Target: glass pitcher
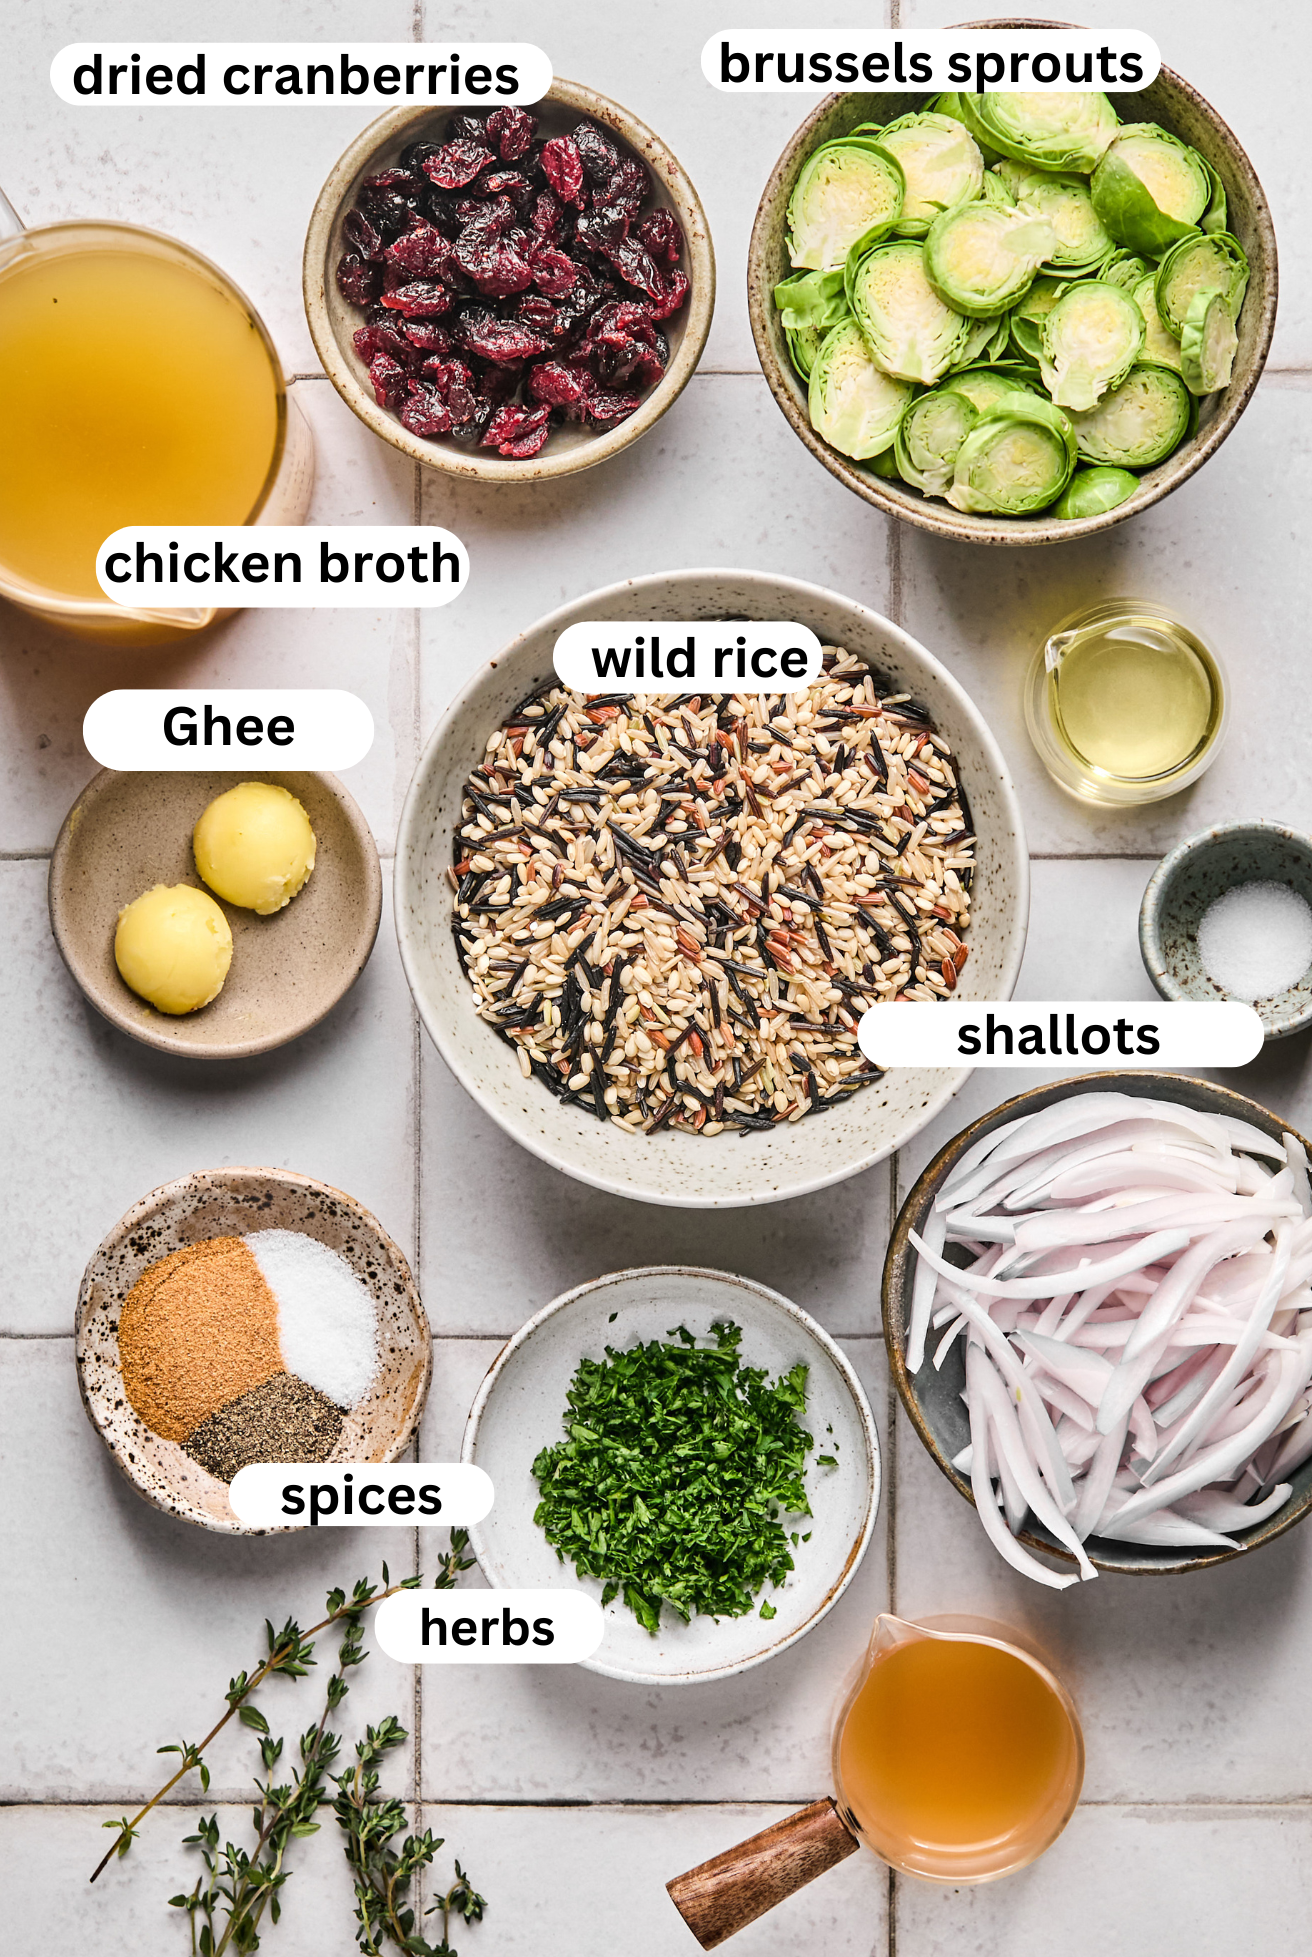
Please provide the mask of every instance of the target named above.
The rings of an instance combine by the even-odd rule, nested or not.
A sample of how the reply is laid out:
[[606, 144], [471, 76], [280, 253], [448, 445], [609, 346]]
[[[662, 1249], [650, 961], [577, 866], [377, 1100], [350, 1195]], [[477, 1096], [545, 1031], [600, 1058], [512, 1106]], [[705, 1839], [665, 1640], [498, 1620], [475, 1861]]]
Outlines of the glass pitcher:
[[[245, 510], [209, 520], [254, 524], [292, 524], [304, 521], [314, 482], [314, 450], [309, 425], [287, 393], [276, 349], [255, 309], [230, 279], [207, 259], [179, 241], [147, 229], [115, 222], [77, 221], [27, 229], [0, 193], [0, 325], [7, 303], [32, 309], [34, 284], [43, 269], [109, 253], [135, 254], [136, 263], [185, 273], [190, 290], [220, 293], [250, 326], [271, 383], [274, 427], [268, 468]], [[0, 596], [80, 639], [109, 644], [150, 645], [182, 640], [229, 613], [207, 606], [125, 607], [94, 590], [63, 588], [55, 575], [22, 567], [23, 551], [0, 530]], [[11, 427], [5, 466], [22, 481], [23, 455]], [[67, 495], [90, 494], [70, 450]], [[107, 531], [123, 523], [157, 520], [125, 509]], [[26, 345], [41, 344], [29, 325]], [[46, 480], [52, 482], [59, 466], [56, 461]]]
[[975, 1617], [941, 1615], [912, 1623], [886, 1613], [877, 1618], [862, 1666], [837, 1714], [833, 1740], [833, 1774], [838, 1812], [851, 1831], [885, 1861], [904, 1873], [956, 1886], [987, 1881], [1022, 1869], [1045, 1851], [1063, 1830], [1078, 1801], [1084, 1770], [1083, 1737], [1072, 1699], [1041, 1657], [1006, 1627]]

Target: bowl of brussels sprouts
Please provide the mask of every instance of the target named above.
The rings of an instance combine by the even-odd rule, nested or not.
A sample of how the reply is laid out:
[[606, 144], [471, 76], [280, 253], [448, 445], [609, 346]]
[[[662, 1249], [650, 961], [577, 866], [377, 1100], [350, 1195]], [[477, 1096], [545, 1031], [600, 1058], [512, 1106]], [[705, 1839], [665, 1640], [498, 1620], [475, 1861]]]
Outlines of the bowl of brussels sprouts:
[[[1190, 476], [1226, 439], [1252, 396], [1269, 350], [1276, 315], [1277, 253], [1269, 207], [1249, 160], [1229, 127], [1186, 81], [1166, 68], [1140, 93], [831, 94], [801, 125], [776, 165], [759, 206], [748, 257], [749, 308], [759, 359], [776, 400], [800, 439], [841, 482], [876, 507], [943, 536], [1004, 545], [1048, 543], [1093, 533], [1151, 506]], [[971, 25], [1039, 29], [1058, 24], [1018, 18]]]

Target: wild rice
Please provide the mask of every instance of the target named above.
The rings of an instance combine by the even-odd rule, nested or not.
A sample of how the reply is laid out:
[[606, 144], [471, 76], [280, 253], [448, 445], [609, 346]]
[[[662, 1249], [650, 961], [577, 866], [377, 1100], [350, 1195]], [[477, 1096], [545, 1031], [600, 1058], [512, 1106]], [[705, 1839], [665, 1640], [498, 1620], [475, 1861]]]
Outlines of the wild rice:
[[523, 702], [489, 738], [484, 761], [466, 781], [453, 870], [455, 940], [481, 1016], [518, 1051], [519, 1065], [557, 1096], [631, 1131], [678, 1127], [712, 1135], [734, 1127], [748, 1133], [836, 1106], [877, 1075], [855, 1039], [861, 1011], [882, 1001], [946, 997], [966, 961], [974, 839], [948, 745], [905, 694], [879, 698], [870, 670], [843, 650], [826, 649], [823, 678], [802, 695], [584, 696], [551, 684]]

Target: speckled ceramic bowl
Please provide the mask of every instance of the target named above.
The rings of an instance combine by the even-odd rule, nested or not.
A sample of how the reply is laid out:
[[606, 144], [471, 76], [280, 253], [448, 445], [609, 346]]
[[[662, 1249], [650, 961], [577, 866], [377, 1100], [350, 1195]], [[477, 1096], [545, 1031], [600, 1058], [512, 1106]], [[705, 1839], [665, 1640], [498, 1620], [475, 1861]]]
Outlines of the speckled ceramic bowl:
[[551, 677], [554, 642], [565, 626], [586, 619], [789, 619], [813, 628], [823, 643], [844, 646], [924, 705], [954, 750], [977, 834], [977, 904], [970, 929], [970, 955], [957, 992], [961, 999], [1009, 999], [1018, 976], [1028, 916], [1029, 878], [1020, 807], [1005, 762], [987, 725], [957, 681], [933, 656], [896, 625], [852, 601], [807, 583], [752, 571], [690, 570], [632, 580], [586, 595], [535, 624], [478, 671], [453, 701], [428, 743], [407, 796], [398, 839], [395, 908], [403, 964], [424, 1024], [457, 1079], [514, 1139], [557, 1168], [599, 1188], [643, 1201], [689, 1207], [732, 1207], [795, 1197], [858, 1173], [902, 1145], [949, 1102], [969, 1070], [893, 1070], [833, 1112], [745, 1138], [732, 1132], [706, 1140], [676, 1132], [630, 1135], [550, 1096], [536, 1080], [523, 1080], [512, 1049], [477, 1017], [452, 938], [453, 896], [447, 876], [466, 774], [484, 755], [487, 737], [520, 700]]
[[127, 1401], [116, 1342], [120, 1307], [147, 1267], [184, 1246], [222, 1235], [242, 1236], [271, 1227], [303, 1232], [338, 1252], [373, 1295], [378, 1321], [380, 1369], [367, 1395], [348, 1412], [333, 1460], [391, 1462], [400, 1458], [418, 1425], [431, 1376], [431, 1337], [425, 1313], [405, 1258], [374, 1217], [350, 1196], [311, 1178], [280, 1169], [230, 1167], [187, 1176], [148, 1193], [125, 1214], [96, 1249], [82, 1278], [75, 1319], [75, 1357], [84, 1408], [124, 1476], [153, 1507], [217, 1532], [246, 1535], [277, 1533], [243, 1524], [232, 1510], [226, 1485], [193, 1462], [179, 1443], [162, 1439], [147, 1428]]
[[578, 1588], [600, 1600], [602, 1585], [562, 1563], [533, 1518], [539, 1495], [531, 1464], [541, 1448], [563, 1438], [562, 1417], [571, 1380], [582, 1358], [602, 1359], [607, 1345], [622, 1349], [667, 1335], [680, 1323], [702, 1339], [716, 1320], [728, 1319], [742, 1327], [741, 1359], [776, 1377], [800, 1362], [809, 1368], [804, 1426], [817, 1438], [814, 1454], [830, 1453], [839, 1465], [831, 1469], [809, 1466], [806, 1476], [814, 1513], [784, 1586], [764, 1592], [777, 1615], [682, 1621], [666, 1610], [656, 1636], [647, 1633], [620, 1599], [607, 1606], [605, 1640], [586, 1668], [640, 1685], [702, 1683], [749, 1669], [794, 1644], [827, 1615], [859, 1569], [875, 1525], [880, 1491], [880, 1454], [875, 1426], [860, 1383], [843, 1353], [807, 1313], [774, 1291], [737, 1275], [686, 1267], [649, 1267], [604, 1276], [558, 1297], [535, 1315], [499, 1353], [474, 1401], [461, 1455], [490, 1473], [497, 1491], [495, 1510], [470, 1535], [481, 1569], [493, 1587]]
[[697, 367], [709, 330], [715, 299], [715, 258], [706, 216], [697, 192], [673, 153], [651, 129], [619, 104], [581, 84], [557, 79], [544, 100], [529, 107], [547, 137], [567, 134], [586, 116], [618, 138], [651, 171], [655, 203], [669, 207], [681, 224], [687, 244], [682, 266], [692, 286], [687, 304], [662, 326], [670, 345], [668, 371], [633, 414], [613, 428], [597, 432], [574, 424], [555, 430], [538, 456], [516, 460], [440, 438], [415, 437], [390, 411], [378, 405], [366, 371], [354, 349], [351, 336], [364, 323], [363, 311], [341, 298], [334, 270], [347, 242], [342, 228], [364, 178], [392, 165], [410, 143], [440, 132], [452, 112], [450, 108], [398, 107], [372, 122], [338, 159], [320, 193], [308, 228], [303, 259], [303, 291], [309, 330], [328, 377], [352, 411], [390, 445], [427, 467], [479, 482], [538, 482], [574, 473], [610, 458], [643, 436], [676, 400]]
[[[1124, 503], [1101, 515], [1066, 522], [1046, 514], [1019, 518], [965, 514], [894, 479], [881, 478], [832, 449], [810, 426], [806, 388], [793, 367], [772, 295], [775, 284], [791, 272], [785, 245], [787, 204], [802, 163], [819, 144], [839, 138], [863, 121], [884, 123], [930, 105], [928, 94], [842, 93], [827, 96], [798, 128], [773, 170], [758, 209], [748, 257], [748, 303], [753, 332], [763, 371], [776, 401], [801, 441], [838, 480], [876, 508], [943, 536], [977, 544], [1030, 545], [1071, 540], [1103, 530], [1153, 505], [1184, 481], [1212, 455], [1236, 425], [1256, 387], [1269, 350], [1275, 322], [1277, 290], [1276, 242], [1269, 206], [1249, 159], [1232, 131], [1190, 83], [1166, 67], [1146, 91], [1110, 96], [1123, 121], [1155, 121], [1199, 150], [1219, 174], [1228, 199], [1229, 225], [1248, 255], [1252, 275], [1238, 325], [1239, 346], [1229, 387], [1203, 403], [1197, 432], [1162, 463], [1141, 473], [1139, 489]], [[1002, 29], [1058, 27], [1068, 23], [1030, 18], [1002, 18], [959, 24]]]
[[[1257, 821], [1216, 826], [1185, 840], [1161, 862], [1148, 884], [1140, 909], [1139, 934], [1143, 963], [1157, 991], [1166, 999], [1213, 1002], [1234, 997], [1209, 978], [1199, 958], [1197, 928], [1208, 907], [1231, 887], [1255, 881], [1274, 882], [1288, 887], [1312, 905], [1312, 836], [1273, 823]], [[1253, 1001], [1267, 1040], [1285, 1038], [1312, 1023], [1312, 967], [1297, 982], [1271, 998]]]
[[[905, 1344], [916, 1258], [908, 1231], [921, 1233], [933, 1201], [957, 1160], [973, 1143], [1020, 1114], [1035, 1113], [1068, 1096], [1111, 1091], [1133, 1096], [1175, 1100], [1204, 1113], [1229, 1114], [1249, 1123], [1277, 1142], [1292, 1125], [1245, 1096], [1207, 1081], [1184, 1075], [1105, 1071], [1028, 1090], [998, 1106], [957, 1134], [934, 1158], [911, 1190], [898, 1216], [885, 1262], [882, 1299], [884, 1335], [894, 1380], [906, 1411], [937, 1467], [962, 1497], [975, 1505], [970, 1482], [951, 1463], [969, 1441], [969, 1422], [961, 1396], [964, 1385], [964, 1357], [961, 1341], [956, 1342], [938, 1371], [930, 1354], [913, 1380], [906, 1371]], [[1085, 1543], [1089, 1559], [1099, 1570], [1138, 1573], [1177, 1573], [1211, 1567], [1272, 1540], [1299, 1522], [1312, 1506], [1312, 1460], [1288, 1476], [1294, 1492], [1281, 1510], [1262, 1525], [1236, 1533], [1239, 1549], [1174, 1550], [1092, 1537]], [[1075, 1559], [1033, 1520], [1020, 1534], [1021, 1542], [1072, 1565]]]
[[[362, 811], [334, 776], [324, 773], [101, 771], [87, 784], [65, 819], [52, 858], [47, 890], [52, 931], [65, 965], [91, 1004], [118, 1029], [159, 1050], [208, 1061], [259, 1055], [295, 1039], [323, 1019], [355, 983], [372, 953], [381, 914], [382, 884], [377, 850]], [[232, 963], [222, 990], [211, 1004], [189, 1015], [160, 1012], [128, 987], [115, 966], [114, 937], [119, 911], [155, 884], [203, 886], [192, 853], [192, 829], [209, 802], [245, 779], [283, 786], [303, 804], [316, 837], [316, 865], [302, 891], [282, 910], [266, 917], [219, 900], [233, 935]]]

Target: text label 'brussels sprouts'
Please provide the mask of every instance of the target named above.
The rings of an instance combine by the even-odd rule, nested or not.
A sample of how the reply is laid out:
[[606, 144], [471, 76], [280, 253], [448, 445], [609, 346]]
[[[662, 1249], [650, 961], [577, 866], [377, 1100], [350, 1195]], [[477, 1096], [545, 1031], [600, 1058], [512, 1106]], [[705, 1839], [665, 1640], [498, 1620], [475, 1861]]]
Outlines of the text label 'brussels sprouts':
[[554, 668], [563, 685], [588, 694], [622, 689], [651, 695], [714, 691], [748, 694], [803, 691], [821, 676], [823, 651], [815, 632], [793, 621], [580, 621], [559, 634], [554, 649]]
[[1137, 30], [993, 30], [931, 29], [908, 33], [893, 29], [857, 31], [833, 30], [738, 29], [715, 33], [702, 50], [702, 72], [711, 85], [728, 92], [925, 89], [991, 91], [1142, 89], [1157, 78], [1161, 63], [1156, 43]]

